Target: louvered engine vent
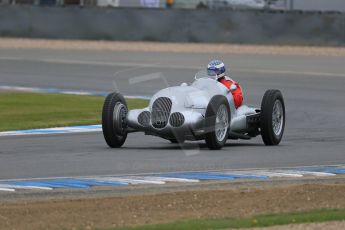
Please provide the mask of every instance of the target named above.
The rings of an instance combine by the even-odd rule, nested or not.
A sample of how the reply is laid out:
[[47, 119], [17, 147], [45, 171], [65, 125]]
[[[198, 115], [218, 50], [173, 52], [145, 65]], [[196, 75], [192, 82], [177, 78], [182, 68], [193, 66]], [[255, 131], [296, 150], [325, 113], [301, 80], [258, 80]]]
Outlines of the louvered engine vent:
[[182, 113], [176, 112], [171, 114], [169, 122], [170, 122], [171, 126], [175, 127], [179, 127], [182, 126], [185, 120], [184, 115]]
[[150, 112], [148, 111], [144, 111], [140, 113], [138, 117], [138, 120], [139, 124], [145, 127], [148, 127], [150, 124]]
[[155, 102], [153, 103], [152, 108], [151, 120], [153, 127], [158, 128], [163, 128], [167, 125], [170, 113], [171, 112], [172, 102], [169, 98], [165, 97], [159, 97], [161, 98], [157, 98]]

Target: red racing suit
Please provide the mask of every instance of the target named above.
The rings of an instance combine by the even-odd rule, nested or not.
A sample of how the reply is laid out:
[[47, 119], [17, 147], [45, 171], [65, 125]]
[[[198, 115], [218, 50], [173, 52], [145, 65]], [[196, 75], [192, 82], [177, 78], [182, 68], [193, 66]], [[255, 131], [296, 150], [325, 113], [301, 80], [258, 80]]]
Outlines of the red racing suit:
[[243, 101], [243, 96], [241, 86], [230, 78], [230, 77], [225, 76], [225, 77], [220, 78], [217, 80], [229, 89], [234, 83], [237, 88], [233, 91], [231, 92], [233, 96], [234, 102], [236, 109], [242, 105]]

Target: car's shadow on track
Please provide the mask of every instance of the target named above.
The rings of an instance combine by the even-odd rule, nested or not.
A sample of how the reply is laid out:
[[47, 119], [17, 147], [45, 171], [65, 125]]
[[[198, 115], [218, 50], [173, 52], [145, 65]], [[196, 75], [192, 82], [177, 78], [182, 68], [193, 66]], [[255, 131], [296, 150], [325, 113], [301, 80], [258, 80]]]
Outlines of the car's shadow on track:
[[[120, 149], [127, 150], [125, 149], [132, 150], [196, 150], [194, 149], [208, 150], [207, 144], [198, 142], [193, 143], [191, 142], [186, 142], [188, 143], [179, 144], [175, 143], [165, 144], [167, 143], [158, 144], [154, 146], [145, 146], [141, 147], [137, 146], [124, 146]], [[265, 145], [258, 143], [226, 143], [223, 148], [223, 150], [233, 147], [264, 147]]]

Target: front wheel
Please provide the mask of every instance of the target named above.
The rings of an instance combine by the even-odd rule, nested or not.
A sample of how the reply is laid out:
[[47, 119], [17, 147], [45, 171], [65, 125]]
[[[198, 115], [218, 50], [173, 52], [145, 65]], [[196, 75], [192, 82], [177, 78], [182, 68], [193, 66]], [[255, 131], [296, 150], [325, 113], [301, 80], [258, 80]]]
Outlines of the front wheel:
[[262, 139], [265, 145], [278, 145], [282, 138], [284, 132], [285, 124], [285, 106], [282, 94], [279, 90], [267, 90], [264, 95], [261, 105], [261, 114], [260, 116], [261, 122], [260, 126]]
[[205, 117], [205, 140], [208, 148], [214, 150], [221, 149], [224, 145], [228, 137], [229, 130], [229, 126], [231, 118], [230, 110], [228, 101], [224, 96], [218, 95], [212, 98], [207, 107]]
[[102, 117], [102, 127], [103, 133], [105, 140], [109, 147], [113, 148], [117, 148], [121, 147], [124, 143], [127, 137], [127, 128], [126, 117], [128, 110], [126, 102], [123, 96], [119, 93], [110, 93], [106, 98], [103, 106]]

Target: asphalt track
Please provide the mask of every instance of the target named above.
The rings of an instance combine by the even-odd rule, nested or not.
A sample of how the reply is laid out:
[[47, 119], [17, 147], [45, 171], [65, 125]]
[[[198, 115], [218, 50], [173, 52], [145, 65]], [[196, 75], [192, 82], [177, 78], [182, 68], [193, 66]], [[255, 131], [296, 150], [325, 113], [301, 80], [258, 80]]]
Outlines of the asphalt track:
[[146, 136], [140, 133], [130, 134], [122, 149], [108, 149], [101, 133], [94, 133], [35, 136], [0, 137], [0, 179], [102, 175], [138, 174], [158, 172], [283, 167], [318, 165], [345, 164], [344, 114], [345, 110], [345, 57], [308, 56], [215, 54], [139, 53], [133, 52], [30, 50], [0, 49], [0, 85], [11, 85], [33, 87], [50, 87], [79, 90], [112, 91], [116, 89], [126, 95], [151, 95], [156, 91], [164, 87], [192, 81], [195, 72], [210, 60], [216, 57], [222, 59], [231, 66], [231, 76], [241, 84], [245, 90], [245, 103], [259, 105], [266, 89], [275, 88], [282, 90], [286, 105], [287, 120], [285, 134], [281, 146], [267, 147], [263, 145], [260, 137], [247, 141], [229, 141], [226, 147], [219, 151], [209, 151], [203, 142], [194, 143], [190, 142], [181, 147], [156, 137]]

